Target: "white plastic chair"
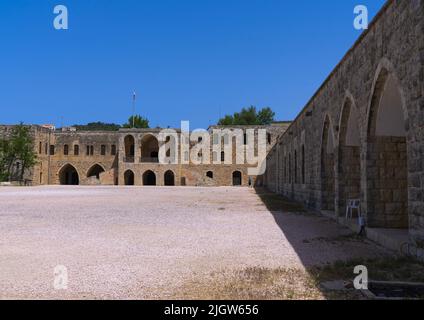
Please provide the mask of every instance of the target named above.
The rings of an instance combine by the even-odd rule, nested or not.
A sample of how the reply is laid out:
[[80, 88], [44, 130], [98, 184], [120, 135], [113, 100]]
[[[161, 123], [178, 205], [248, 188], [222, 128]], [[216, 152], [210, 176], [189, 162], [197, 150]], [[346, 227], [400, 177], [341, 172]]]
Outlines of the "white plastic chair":
[[357, 210], [358, 214], [358, 217], [361, 217], [361, 209], [360, 207], [361, 203], [360, 199], [350, 199], [347, 201], [346, 218], [347, 219], [352, 219], [353, 217], [353, 210]]

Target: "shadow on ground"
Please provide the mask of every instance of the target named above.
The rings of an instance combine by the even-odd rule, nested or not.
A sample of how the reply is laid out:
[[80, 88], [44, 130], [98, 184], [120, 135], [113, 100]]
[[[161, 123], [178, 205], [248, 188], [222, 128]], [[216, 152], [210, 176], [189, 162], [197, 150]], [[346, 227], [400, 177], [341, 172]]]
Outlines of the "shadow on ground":
[[[398, 256], [394, 253], [388, 251], [328, 219], [308, 210], [301, 204], [292, 201], [282, 196], [270, 192], [262, 188], [256, 188], [255, 192], [262, 202], [271, 213], [277, 224], [305, 267], [310, 287], [318, 289], [324, 299], [365, 299], [361, 293], [353, 288], [353, 281], [356, 276], [354, 272], [355, 266], [362, 265], [367, 266], [370, 280], [387, 281], [424, 282], [424, 265], [412, 259]], [[286, 271], [279, 270], [259, 270], [261, 274], [272, 274], [278, 278], [278, 274], [287, 276]], [[304, 223], [301, 236], [299, 233], [299, 228], [295, 227], [299, 223]], [[281, 294], [283, 299], [292, 296], [296, 299], [296, 295], [288, 294]], [[320, 223], [307, 223], [310, 219], [319, 220]], [[322, 229], [322, 225], [328, 228], [328, 232]], [[334, 251], [333, 255], [328, 251]]]

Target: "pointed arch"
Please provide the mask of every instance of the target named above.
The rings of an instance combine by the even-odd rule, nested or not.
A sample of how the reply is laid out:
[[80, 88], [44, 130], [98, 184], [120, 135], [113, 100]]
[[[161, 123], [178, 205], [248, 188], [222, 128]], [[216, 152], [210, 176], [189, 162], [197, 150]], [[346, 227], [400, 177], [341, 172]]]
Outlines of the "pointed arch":
[[133, 135], [127, 135], [126, 137], [125, 135], [124, 142], [125, 155], [124, 162], [126, 162], [133, 163], [135, 160], [135, 139]]
[[127, 186], [133, 186], [134, 184], [134, 172], [131, 170], [126, 170], [124, 174], [124, 184]]
[[409, 224], [408, 199], [408, 164], [407, 141], [407, 123], [408, 119], [402, 87], [392, 65], [384, 58], [378, 67], [373, 86], [367, 118], [366, 180], [366, 207], [368, 224], [372, 227], [391, 228], [408, 228]]
[[322, 132], [321, 153], [321, 210], [326, 211], [335, 211], [335, 159], [334, 155], [335, 147], [335, 140], [333, 127], [331, 119], [327, 113], [324, 120]]
[[337, 177], [338, 211], [339, 215], [343, 215], [346, 210], [346, 206], [349, 200], [356, 200], [361, 198], [360, 194], [361, 188], [361, 173], [360, 169], [361, 165], [360, 156], [361, 148], [360, 125], [360, 116], [356, 106], [352, 95], [347, 93], [343, 103], [339, 124], [338, 150]]
[[104, 167], [101, 165], [97, 163], [98, 164], [94, 164], [87, 172], [87, 176], [88, 178], [93, 177], [97, 177], [95, 178], [100, 179], [101, 172], [102, 173], [106, 171]]
[[164, 173], [164, 182], [165, 186], [175, 186], [175, 175], [173, 171], [171, 170], [169, 170]]
[[60, 169], [58, 173], [59, 177], [59, 181], [61, 185], [79, 185], [80, 181], [79, 175], [77, 169], [72, 165], [68, 163], [69, 164], [66, 164]]
[[149, 170], [145, 171], [142, 178], [143, 182], [143, 185], [146, 186], [156, 186], [156, 175], [153, 171]]

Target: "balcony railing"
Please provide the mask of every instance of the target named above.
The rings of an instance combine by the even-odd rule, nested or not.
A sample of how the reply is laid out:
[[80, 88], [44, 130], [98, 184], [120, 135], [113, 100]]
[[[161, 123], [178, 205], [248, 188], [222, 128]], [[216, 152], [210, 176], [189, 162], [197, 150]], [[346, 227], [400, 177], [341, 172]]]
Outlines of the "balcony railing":
[[135, 160], [134, 156], [127, 156], [129, 157], [124, 157], [123, 161], [127, 163], [134, 163], [135, 161]]
[[155, 157], [141, 157], [140, 160], [141, 163], [159, 163], [159, 158]]

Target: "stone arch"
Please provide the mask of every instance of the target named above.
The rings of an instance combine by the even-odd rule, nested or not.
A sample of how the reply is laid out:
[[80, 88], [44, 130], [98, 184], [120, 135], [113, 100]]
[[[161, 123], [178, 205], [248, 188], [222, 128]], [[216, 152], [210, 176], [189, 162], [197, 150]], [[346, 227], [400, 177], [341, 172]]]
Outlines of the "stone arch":
[[164, 173], [164, 185], [167, 186], [175, 186], [175, 175], [173, 171], [171, 170], [169, 170]]
[[242, 184], [242, 175], [241, 171], [234, 171], [232, 174], [232, 182], [233, 186], [241, 186]]
[[367, 131], [366, 172], [366, 207], [368, 224], [372, 227], [391, 228], [399, 228], [403, 229], [409, 227], [408, 197], [408, 166], [407, 143], [407, 125], [408, 119], [402, 87], [391, 65], [387, 60], [383, 60], [377, 70], [368, 112]]
[[94, 164], [87, 172], [87, 178], [93, 177], [97, 177], [95, 178], [100, 179], [100, 174], [106, 171], [104, 167], [102, 165], [98, 164]]
[[124, 174], [124, 184], [127, 186], [133, 186], [135, 184], [134, 181], [134, 172], [131, 170], [126, 170]]
[[79, 174], [76, 168], [72, 165], [68, 163], [63, 166], [59, 171], [58, 176], [59, 174], [59, 181], [61, 185], [79, 185], [80, 181]]
[[335, 211], [335, 158], [334, 154], [335, 146], [335, 140], [333, 127], [331, 119], [329, 115], [327, 114], [324, 121], [322, 132], [321, 155], [321, 210], [326, 211]]
[[360, 126], [360, 115], [355, 103], [352, 95], [347, 94], [342, 107], [342, 111], [340, 116], [338, 137], [337, 174], [337, 192], [338, 214], [343, 215], [346, 210], [347, 201], [351, 199], [361, 199], [361, 164], [360, 155], [361, 149]]
[[150, 134], [147, 134], [142, 137], [141, 142], [140, 149], [141, 147], [141, 162], [148, 163], [157, 163], [159, 160], [159, 144], [158, 140], [154, 135]]
[[133, 135], [127, 135], [124, 139], [125, 157], [124, 162], [134, 162], [135, 152], [135, 139]]
[[142, 178], [143, 182], [143, 185], [146, 186], [156, 186], [156, 175], [153, 171], [149, 170], [145, 171]]

